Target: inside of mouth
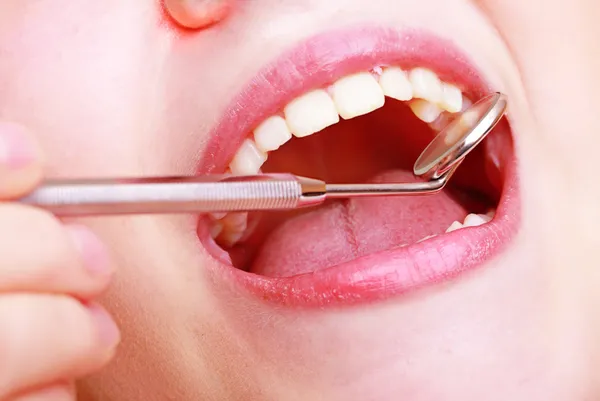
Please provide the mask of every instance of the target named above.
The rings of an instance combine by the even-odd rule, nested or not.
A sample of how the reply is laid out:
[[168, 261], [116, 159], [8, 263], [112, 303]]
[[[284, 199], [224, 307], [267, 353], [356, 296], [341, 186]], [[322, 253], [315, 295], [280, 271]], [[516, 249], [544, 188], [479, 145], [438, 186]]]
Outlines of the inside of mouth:
[[[444, 233], [456, 222], [462, 223], [475, 213], [489, 221], [499, 201], [502, 188], [501, 175], [486, 150], [486, 138], [465, 160], [444, 190], [440, 194], [426, 196], [365, 198], [329, 201], [318, 207], [287, 212], [251, 213], [247, 215], [247, 229], [242, 240], [232, 245], [216, 244], [214, 248], [219, 257], [237, 268], [266, 276], [285, 277], [306, 273], [344, 263], [376, 252], [410, 245]], [[365, 115], [348, 120], [343, 120], [309, 137], [294, 138], [272, 153], [262, 168], [264, 173], [285, 172], [321, 179], [329, 183], [394, 182], [409, 182], [418, 180], [412, 173], [413, 164], [438, 131], [435, 127], [418, 119], [405, 102], [387, 99], [383, 107]]]

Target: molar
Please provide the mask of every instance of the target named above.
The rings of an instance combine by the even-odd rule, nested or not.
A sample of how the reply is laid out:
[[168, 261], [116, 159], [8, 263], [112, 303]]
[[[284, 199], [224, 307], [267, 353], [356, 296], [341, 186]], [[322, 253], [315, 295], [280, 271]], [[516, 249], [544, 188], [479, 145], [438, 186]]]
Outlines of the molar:
[[225, 248], [231, 248], [237, 244], [242, 238], [244, 234], [243, 232], [228, 231], [224, 231], [218, 236], [217, 243], [221, 246]]
[[465, 217], [463, 225], [465, 227], [474, 227], [482, 225], [488, 222], [489, 221], [487, 217], [488, 216], [476, 214], [470, 214]]
[[457, 221], [454, 221], [448, 228], [445, 233], [449, 233], [456, 230], [461, 229], [463, 228], [463, 224]]
[[334, 83], [331, 89], [333, 101], [340, 116], [345, 119], [349, 119], [369, 113], [383, 106], [385, 101], [385, 97], [382, 89], [373, 76], [369, 72], [365, 72], [344, 77]]
[[318, 89], [305, 94], [295, 99], [287, 105], [284, 109], [285, 118], [288, 126], [293, 135], [297, 137], [305, 137], [320, 131], [329, 126], [339, 122], [339, 116], [334, 103], [332, 99], [326, 91]]
[[232, 247], [239, 242], [243, 238], [248, 227], [248, 212], [238, 212], [236, 213], [229, 213], [222, 219], [214, 223], [216, 225], [220, 225], [221, 229], [214, 229], [219, 231], [213, 238], [216, 238], [217, 243], [226, 247]]
[[445, 233], [448, 233], [460, 229], [468, 227], [475, 227], [480, 226], [489, 222], [492, 218], [489, 214], [477, 214], [471, 213], [466, 216], [463, 223], [457, 222], [459, 221], [454, 221], [448, 228]]
[[222, 233], [224, 227], [222, 223], [219, 221], [215, 221], [217, 222], [213, 222], [210, 231], [211, 238], [214, 240]]
[[246, 230], [247, 226], [248, 216], [248, 212], [235, 212], [231, 213], [228, 213], [221, 221], [227, 231], [237, 231], [242, 232]]

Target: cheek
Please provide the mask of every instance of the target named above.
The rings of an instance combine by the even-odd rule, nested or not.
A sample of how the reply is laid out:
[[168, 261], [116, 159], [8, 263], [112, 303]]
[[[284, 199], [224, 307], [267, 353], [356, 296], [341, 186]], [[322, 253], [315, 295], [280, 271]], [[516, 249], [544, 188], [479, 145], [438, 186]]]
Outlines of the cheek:
[[135, 154], [148, 147], [159, 147], [154, 130], [159, 107], [159, 87], [162, 61], [169, 38], [158, 26], [159, 12], [150, 1], [83, 1], [74, 3], [66, 0], [55, 1], [40, 1], [16, 11], [17, 6], [11, 6], [8, 16], [0, 17], [0, 52], [2, 59], [0, 66], [0, 118], [22, 123], [38, 134], [50, 160], [51, 174], [55, 176], [90, 175], [135, 174], [144, 168], [144, 161]]

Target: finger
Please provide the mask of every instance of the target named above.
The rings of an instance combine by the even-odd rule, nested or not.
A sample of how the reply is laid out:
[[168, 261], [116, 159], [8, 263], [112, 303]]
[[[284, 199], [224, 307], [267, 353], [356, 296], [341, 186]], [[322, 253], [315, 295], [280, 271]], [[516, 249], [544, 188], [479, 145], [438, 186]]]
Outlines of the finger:
[[112, 274], [112, 268], [107, 251], [99, 239], [89, 230], [81, 226], [65, 226], [52, 215], [41, 210], [17, 204], [0, 204], [0, 292], [35, 292], [66, 293], [85, 299], [96, 296], [106, 289]]
[[74, 383], [59, 383], [37, 390], [31, 391], [10, 400], [13, 401], [76, 401], [76, 393]]
[[224, 19], [230, 12], [232, 7], [231, 0], [165, 0], [164, 4], [167, 12], [178, 24], [186, 28], [195, 29], [199, 29], [207, 27], [216, 23]]
[[9, 123], [0, 123], [0, 199], [10, 199], [22, 196], [33, 189], [41, 181], [43, 170], [42, 151], [33, 137], [25, 128], [15, 124]]
[[100, 368], [112, 357], [119, 338], [118, 329], [108, 314], [98, 306], [85, 306], [73, 298], [47, 295], [12, 294], [0, 296], [0, 399], [34, 387], [53, 383], [66, 378], [78, 378]]

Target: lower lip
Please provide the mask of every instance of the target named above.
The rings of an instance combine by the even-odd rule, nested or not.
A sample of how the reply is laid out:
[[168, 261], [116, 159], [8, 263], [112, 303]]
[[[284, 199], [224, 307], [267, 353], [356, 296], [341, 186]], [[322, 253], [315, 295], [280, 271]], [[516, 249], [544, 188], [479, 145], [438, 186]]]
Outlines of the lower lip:
[[[262, 276], [237, 269], [222, 260], [210, 265], [209, 272], [215, 282], [229, 288], [233, 282], [237, 293], [247, 294], [260, 300], [290, 307], [317, 307], [362, 304], [381, 300], [400, 295], [419, 288], [432, 285], [455, 278], [465, 272], [484, 266], [486, 262], [503, 251], [517, 232], [520, 220], [520, 205], [517, 181], [517, 164], [512, 153], [503, 169], [503, 191], [493, 220], [481, 226], [465, 228], [404, 247], [385, 251], [362, 257], [346, 263], [306, 274], [291, 277], [277, 278]], [[228, 117], [218, 126], [207, 151], [209, 157], [204, 159], [204, 164], [200, 170], [206, 172], [221, 168], [223, 161], [228, 159], [243, 132], [248, 132], [250, 127], [277, 106], [268, 104], [258, 112], [250, 113], [244, 119], [240, 116]], [[207, 248], [215, 245], [206, 229], [198, 233]], [[423, 65], [436, 65], [438, 70], [448, 66], [444, 60], [431, 58]], [[467, 81], [484, 91], [485, 85], [471, 72]], [[508, 124], [501, 124], [496, 130], [507, 130], [496, 133], [510, 139]], [[278, 104], [282, 103], [281, 99], [271, 99]], [[432, 48], [440, 44], [434, 42]]]

